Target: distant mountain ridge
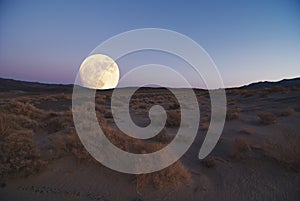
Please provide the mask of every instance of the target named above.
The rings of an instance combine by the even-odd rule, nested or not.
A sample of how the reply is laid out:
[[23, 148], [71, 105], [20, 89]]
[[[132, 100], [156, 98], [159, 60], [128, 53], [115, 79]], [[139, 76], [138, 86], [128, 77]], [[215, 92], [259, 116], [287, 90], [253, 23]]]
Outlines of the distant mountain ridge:
[[72, 91], [73, 85], [69, 84], [70, 85], [58, 84], [50, 84], [35, 82], [22, 81], [11, 79], [4, 78], [0, 78], [0, 92], [13, 91], [17, 91], [36, 92], [65, 92]]
[[[73, 89], [73, 84], [49, 84], [37, 82], [20, 81], [18, 80], [4, 78], [0, 78], [0, 92], [13, 91], [17, 91], [38, 92], [71, 92]], [[248, 89], [269, 88], [281, 86], [284, 87], [289, 87], [293, 86], [300, 87], [300, 77], [297, 78], [289, 79], [284, 79], [280, 81], [274, 82], [270, 81], [266, 81], [251, 83], [251, 84], [239, 87], [231, 88], [232, 89]]]
[[300, 77], [296, 78], [288, 79], [284, 79], [279, 81], [264, 81], [252, 83], [251, 84], [240, 87], [236, 87], [238, 88], [247, 89], [267, 88], [278, 87], [278, 86], [285, 87], [290, 87], [295, 86], [300, 87]]

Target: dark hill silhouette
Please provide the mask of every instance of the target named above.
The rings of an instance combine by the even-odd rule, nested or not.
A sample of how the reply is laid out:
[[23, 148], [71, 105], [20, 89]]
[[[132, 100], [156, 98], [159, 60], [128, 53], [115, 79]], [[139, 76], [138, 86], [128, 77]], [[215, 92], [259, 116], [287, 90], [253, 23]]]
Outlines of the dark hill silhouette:
[[290, 87], [295, 86], [299, 87], [300, 85], [300, 77], [298, 78], [288, 79], [284, 79], [276, 82], [266, 81], [251, 83], [251, 84], [240, 87], [238, 88], [247, 89], [251, 89], [266, 88], [279, 87], [277, 86], [284, 87]]
[[[0, 78], [0, 92], [15, 91], [36, 92], [40, 92], [38, 93], [45, 92], [71, 92], [73, 87], [73, 84], [50, 84], [35, 82], [22, 81], [11, 79], [4, 78]], [[233, 88], [236, 89], [240, 88], [243, 89], [248, 89], [269, 88], [281, 86], [284, 87], [291, 87], [293, 86], [300, 87], [300, 77], [298, 78], [288, 79], [284, 79], [280, 81], [276, 82], [265, 81], [253, 83], [243, 86]], [[146, 89], [150, 87], [144, 87], [143, 90], [148, 90]]]

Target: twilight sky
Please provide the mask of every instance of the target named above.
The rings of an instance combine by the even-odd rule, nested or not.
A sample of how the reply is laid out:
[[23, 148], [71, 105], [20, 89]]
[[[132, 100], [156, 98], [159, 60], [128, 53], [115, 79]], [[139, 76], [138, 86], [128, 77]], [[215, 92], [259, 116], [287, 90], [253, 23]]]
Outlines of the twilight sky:
[[[300, 76], [300, 2], [296, 0], [286, 0], [218, 1], [179, 1], [163, 0], [115, 1], [94, 1], [90, 0], [84, 1], [71, 0], [67, 1], [29, 1], [0, 0], [0, 77], [6, 77], [21, 80], [37, 81], [49, 83], [73, 83], [77, 72], [82, 61], [94, 48], [107, 39], [122, 32], [140, 28], [161, 28], [173, 30], [188, 36], [201, 45], [209, 54], [217, 65], [226, 87], [238, 86], [261, 80], [277, 80]], [[120, 67], [121, 75], [137, 65], [150, 63], [161, 62], [168, 64], [181, 73], [196, 87], [201, 85], [188, 66], [183, 62], [164, 54], [149, 51], [129, 55], [128, 57], [117, 61]]]

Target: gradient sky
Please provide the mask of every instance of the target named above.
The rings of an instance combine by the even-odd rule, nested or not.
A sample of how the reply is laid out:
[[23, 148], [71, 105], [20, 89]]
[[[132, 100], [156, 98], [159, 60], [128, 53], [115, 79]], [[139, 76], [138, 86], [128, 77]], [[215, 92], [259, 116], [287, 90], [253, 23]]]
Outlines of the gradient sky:
[[[137, 1], [73, 1], [2, 1], [0, 3], [0, 77], [7, 77], [16, 79], [52, 83], [73, 83], [77, 72], [81, 63], [90, 52], [103, 41], [117, 34], [134, 29], [148, 27], [170, 29], [186, 35], [201, 45], [210, 55], [218, 67], [226, 87], [238, 86], [261, 80], [277, 80], [300, 76], [300, 4], [298, 0], [291, 1], [287, 0], [279, 1], [275, 0], [229, 1], [152, 1], [141, 0]], [[135, 65], [155, 61], [156, 53], [150, 53], [151, 56], [141, 62], [142, 55], [124, 61], [120, 61], [121, 75]], [[176, 68], [185, 73], [194, 85], [198, 85], [197, 79], [189, 72], [188, 67], [178, 61]]]

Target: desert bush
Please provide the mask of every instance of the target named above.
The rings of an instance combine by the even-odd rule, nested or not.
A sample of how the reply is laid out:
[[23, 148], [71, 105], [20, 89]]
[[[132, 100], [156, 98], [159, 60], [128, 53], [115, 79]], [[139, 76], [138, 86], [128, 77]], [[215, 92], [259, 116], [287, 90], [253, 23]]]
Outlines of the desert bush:
[[273, 136], [267, 139], [265, 144], [264, 144], [263, 148], [266, 153], [266, 155], [272, 158], [286, 166], [286, 167], [294, 170], [298, 172], [300, 171], [300, 137], [293, 133], [288, 133], [286, 134], [281, 134]]
[[238, 159], [245, 158], [249, 155], [249, 153], [252, 149], [255, 144], [255, 141], [251, 139], [242, 137], [237, 137], [234, 142], [232, 146], [230, 148], [228, 153], [230, 157]]
[[160, 171], [147, 174], [141, 174], [136, 176], [137, 178], [137, 189], [141, 188], [142, 187], [149, 186], [149, 185], [155, 188], [160, 189], [167, 187], [180, 185], [182, 183], [188, 183], [191, 179], [191, 175], [180, 161], [177, 161], [177, 162], [170, 166]]
[[148, 107], [147, 103], [141, 102], [143, 103], [140, 103], [138, 104], [140, 109], [147, 109]]
[[253, 135], [254, 134], [254, 130], [250, 128], [245, 128], [241, 130], [240, 129], [240, 133], [246, 134], [249, 135]]
[[4, 137], [7, 133], [8, 129], [9, 131], [10, 126], [8, 120], [7, 115], [3, 113], [0, 113], [0, 137]]
[[267, 88], [263, 89], [259, 91], [259, 96], [260, 98], [264, 98], [268, 96], [270, 92], [271, 91]]
[[171, 136], [169, 136], [166, 128], [163, 128], [161, 132], [151, 139], [153, 139], [155, 141], [162, 143], [169, 143], [171, 139]]
[[44, 117], [48, 114], [44, 111], [39, 109], [32, 105], [33, 104], [19, 102], [15, 100], [11, 100], [10, 102], [3, 105], [1, 105], [1, 111], [5, 112], [5, 113], [17, 115], [22, 115], [28, 117], [32, 119], [39, 119], [46, 118]]
[[180, 109], [180, 105], [176, 102], [171, 103], [169, 105], [169, 109], [171, 110], [175, 110]]
[[0, 136], [6, 135], [7, 134], [9, 130], [19, 130], [30, 129], [34, 130], [35, 129], [39, 126], [38, 122], [27, 117], [22, 115], [9, 114], [5, 113], [0, 113]]
[[205, 158], [200, 162], [203, 164], [208, 168], [214, 167], [216, 165], [217, 159], [216, 161], [215, 157], [211, 156], [209, 156]]
[[60, 93], [62, 94], [57, 94], [51, 95], [57, 100], [71, 100], [72, 99], [72, 95], [70, 94]]
[[235, 109], [231, 110], [227, 110], [226, 116], [226, 120], [232, 120], [240, 118], [239, 117], [239, 109]]
[[276, 117], [273, 113], [269, 112], [261, 112], [263, 113], [259, 113], [258, 116], [260, 120], [261, 123], [265, 125], [274, 124], [277, 122], [277, 118]]
[[96, 103], [102, 105], [104, 105], [106, 102], [105, 97], [101, 96], [96, 96]]
[[207, 122], [203, 122], [199, 124], [201, 125], [200, 126], [201, 130], [206, 131], [207, 131], [209, 127], [209, 123]]
[[227, 101], [227, 105], [234, 105], [236, 103], [235, 100], [232, 99]]
[[[143, 187], [147, 185], [151, 185], [157, 188], [167, 187], [169, 185], [176, 185], [180, 182], [185, 182], [190, 179], [190, 175], [186, 169], [183, 164], [178, 161], [171, 166], [160, 171], [148, 174], [137, 175], [137, 188]], [[166, 145], [159, 143], [151, 143], [136, 139], [130, 137], [125, 135], [116, 129], [108, 126], [103, 127], [104, 132], [107, 137], [114, 145], [123, 150], [132, 153], [141, 154], [152, 153], [159, 150]], [[154, 164], [138, 164], [141, 166], [136, 168], [142, 168], [145, 166], [152, 165]], [[112, 157], [118, 157], [116, 156], [109, 156]]]
[[289, 87], [289, 90], [292, 91], [299, 91], [300, 89], [300, 87], [294, 86]]
[[42, 169], [45, 163], [41, 158], [39, 149], [33, 140], [33, 134], [31, 130], [16, 131], [12, 131], [0, 141], [0, 177], [4, 178], [9, 176], [20, 175], [26, 176], [37, 172]]
[[26, 129], [30, 129], [35, 130], [39, 125], [39, 123], [35, 120], [29, 118], [29, 117], [22, 115], [8, 114], [7, 117], [11, 125], [11, 128], [19, 130]]
[[74, 125], [71, 111], [67, 111], [63, 112], [49, 113], [45, 119], [43, 119], [43, 124], [41, 125], [45, 131], [47, 131], [48, 134], [57, 132], [61, 130], [64, 130], [70, 127], [74, 127]]
[[251, 97], [254, 95], [254, 91], [250, 90], [243, 90], [241, 93], [242, 97], [246, 98]]
[[74, 155], [77, 159], [81, 160], [92, 161], [92, 158], [82, 144], [78, 136], [75, 131], [76, 130], [70, 129], [67, 134], [63, 134], [61, 133], [54, 135], [52, 135], [48, 137], [51, 143], [50, 148], [52, 151], [52, 158], [59, 158], [63, 157], [66, 153], [70, 153]]
[[281, 116], [289, 116], [295, 113], [295, 110], [292, 108], [289, 107], [281, 111]]
[[176, 127], [180, 126], [181, 120], [181, 116], [180, 111], [176, 110], [171, 110], [167, 112], [167, 114], [168, 118], [167, 116], [166, 126], [171, 127]]
[[270, 88], [271, 93], [272, 92], [276, 92], [274, 93], [279, 92], [286, 92], [287, 90], [288, 89], [282, 86], [275, 86], [277, 87]]
[[21, 96], [23, 97], [19, 97], [18, 100], [20, 102], [21, 102], [25, 104], [26, 103], [30, 103], [33, 99], [33, 98], [26, 96]]

